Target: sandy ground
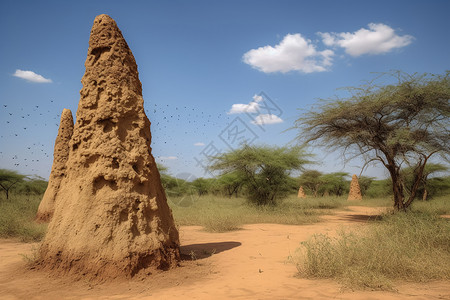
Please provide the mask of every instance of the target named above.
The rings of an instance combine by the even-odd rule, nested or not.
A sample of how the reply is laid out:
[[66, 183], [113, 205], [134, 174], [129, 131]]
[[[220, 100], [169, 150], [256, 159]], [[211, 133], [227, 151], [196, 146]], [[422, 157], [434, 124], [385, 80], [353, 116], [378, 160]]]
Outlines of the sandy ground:
[[289, 258], [303, 241], [315, 233], [326, 233], [333, 234], [340, 228], [358, 230], [359, 226], [365, 226], [368, 217], [377, 215], [380, 209], [351, 206], [349, 210], [339, 211], [335, 215], [323, 217], [323, 222], [311, 225], [297, 226], [273, 224], [258, 224], [246, 225], [242, 230], [224, 233], [207, 233], [197, 226], [187, 226], [180, 229], [182, 244], [182, 252], [185, 258], [181, 267], [171, 271], [155, 273], [146, 278], [99, 283], [95, 283], [84, 280], [75, 281], [71, 278], [57, 278], [43, 271], [27, 270], [24, 255], [31, 257], [36, 245], [20, 243], [10, 240], [0, 240], [0, 299], [184, 299], [450, 299], [450, 283], [441, 281], [424, 284], [400, 283], [396, 284], [397, 292], [363, 291], [343, 291], [338, 283], [328, 280], [309, 280], [296, 277], [297, 270]]

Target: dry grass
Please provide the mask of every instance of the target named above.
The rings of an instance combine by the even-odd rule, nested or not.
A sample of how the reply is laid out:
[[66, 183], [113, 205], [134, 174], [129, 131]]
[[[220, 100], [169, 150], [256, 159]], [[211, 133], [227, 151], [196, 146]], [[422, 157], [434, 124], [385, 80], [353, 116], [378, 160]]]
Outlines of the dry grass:
[[299, 199], [295, 196], [289, 197], [277, 206], [263, 206], [259, 207], [248, 203], [244, 198], [231, 198], [215, 196], [211, 196], [195, 197], [187, 196], [185, 197], [169, 197], [169, 203], [173, 212], [175, 220], [178, 226], [185, 225], [199, 225], [204, 227], [206, 231], [215, 232], [221, 232], [240, 229], [243, 224], [268, 223], [297, 225], [314, 223], [319, 220], [318, 216], [324, 214], [330, 213], [331, 209], [340, 207], [345, 203], [344, 199], [330, 197], [322, 198]]
[[295, 259], [300, 275], [311, 278], [334, 278], [347, 287], [359, 289], [387, 290], [392, 289], [396, 280], [405, 280], [419, 282], [424, 282], [435, 279], [450, 280], [450, 222], [446, 219], [441, 218], [436, 212], [432, 212], [432, 208], [428, 208], [428, 212], [413, 211], [384, 216], [381, 221], [375, 222], [368, 226], [366, 230], [357, 234], [345, 232], [340, 232], [337, 238], [332, 238], [327, 235], [316, 235], [302, 244]]
[[4, 199], [0, 199], [0, 237], [5, 238], [17, 238], [24, 242], [32, 242], [41, 240], [44, 236], [47, 228], [47, 224], [38, 224], [34, 222], [34, 219], [40, 202], [41, 196], [36, 196], [16, 195], [12, 194], [8, 200]]

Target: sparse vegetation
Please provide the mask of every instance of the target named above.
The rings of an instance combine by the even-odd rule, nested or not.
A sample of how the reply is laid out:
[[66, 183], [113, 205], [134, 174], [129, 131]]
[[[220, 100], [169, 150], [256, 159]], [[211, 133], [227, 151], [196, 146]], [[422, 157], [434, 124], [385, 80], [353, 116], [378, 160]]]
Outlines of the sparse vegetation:
[[8, 201], [10, 191], [14, 186], [22, 182], [23, 182], [26, 177], [27, 176], [18, 173], [18, 172], [11, 170], [4, 169], [0, 169], [0, 187], [5, 193], [6, 198]]
[[258, 206], [250, 204], [243, 198], [232, 198], [216, 196], [206, 196], [194, 198], [188, 196], [184, 198], [176, 197], [169, 197], [169, 204], [173, 211], [175, 222], [179, 225], [199, 225], [204, 227], [206, 231], [215, 232], [221, 232], [240, 229], [243, 224], [262, 223], [269, 223], [299, 225], [317, 222], [319, 215], [330, 213], [330, 209], [338, 208], [344, 205], [345, 198], [328, 197], [313, 199], [299, 199], [294, 196], [289, 197], [277, 206]]
[[38, 224], [34, 221], [39, 204], [41, 199], [41, 195], [11, 194], [8, 200], [0, 200], [0, 238], [17, 238], [24, 242], [40, 241], [45, 235], [47, 224]]
[[444, 196], [436, 197], [435, 199], [427, 201], [415, 201], [411, 209], [415, 212], [419, 212], [429, 214], [447, 215], [450, 214], [450, 196], [446, 195], [448, 196]]
[[[404, 280], [422, 282], [437, 279], [445, 280], [450, 279], [450, 223], [439, 215], [450, 214], [449, 196], [440, 196], [428, 201], [415, 201], [407, 214], [384, 215], [357, 233], [349, 231], [341, 231], [335, 236], [319, 234], [304, 242], [294, 258], [300, 274], [310, 278], [334, 278], [345, 286], [354, 289], [364, 289], [387, 290], [393, 289], [397, 280]], [[299, 199], [294, 195], [288, 197], [276, 206], [267, 205], [261, 206], [249, 203], [245, 198], [224, 196], [210, 194], [186, 193], [179, 196], [168, 196], [169, 205], [171, 206], [177, 226], [192, 225], [202, 226], [208, 232], [222, 232], [242, 229], [243, 224], [268, 223], [299, 225], [317, 222], [320, 215], [332, 213], [332, 209], [343, 208], [348, 204], [345, 197], [330, 196]], [[41, 188], [24, 188], [26, 181], [22, 182], [23, 186], [17, 185], [7, 200], [4, 195], [0, 201], [0, 238], [16, 238], [25, 242], [41, 241], [45, 233], [47, 224], [36, 224], [34, 219], [45, 185], [39, 179], [30, 185]], [[392, 200], [388, 197], [367, 198], [362, 201], [351, 205], [376, 206], [389, 206]]]
[[306, 154], [302, 148], [298, 147], [280, 147], [258, 146], [243, 145], [239, 148], [219, 155], [213, 158], [209, 167], [212, 171], [220, 171], [224, 174], [231, 173], [235, 174], [240, 177], [247, 191], [246, 197], [251, 203], [262, 206], [267, 205], [276, 205], [292, 192], [292, 188], [290, 175], [292, 171], [302, 170], [304, 165], [311, 162], [306, 158], [311, 155]]
[[[396, 84], [379, 85], [375, 81], [359, 87], [348, 88], [350, 96], [346, 98], [337, 98], [325, 102], [301, 116], [296, 122], [294, 128], [299, 130], [298, 138], [306, 145], [316, 141], [322, 146], [345, 152], [353, 151], [349, 157], [360, 156], [366, 161], [366, 165], [375, 162], [381, 163], [388, 171], [391, 179], [394, 204], [394, 209], [405, 211], [411, 204], [415, 198], [420, 185], [423, 181], [425, 167], [430, 158], [440, 155], [446, 159], [450, 153], [449, 146], [450, 139], [448, 118], [450, 109], [449, 103], [450, 93], [450, 71], [443, 75], [415, 74], [411, 75], [400, 72], [390, 73]], [[412, 181], [405, 190], [406, 182], [401, 173], [402, 166], [411, 166], [413, 171]]]
[[432, 208], [425, 209], [420, 208], [407, 214], [384, 215], [380, 221], [375, 222], [358, 233], [341, 231], [336, 238], [321, 234], [313, 236], [310, 240], [303, 242], [296, 260], [296, 264], [300, 274], [310, 278], [334, 278], [349, 288], [384, 290], [392, 289], [396, 280], [404, 280], [422, 282], [437, 279], [445, 280], [450, 279], [450, 224], [447, 219], [440, 218]]

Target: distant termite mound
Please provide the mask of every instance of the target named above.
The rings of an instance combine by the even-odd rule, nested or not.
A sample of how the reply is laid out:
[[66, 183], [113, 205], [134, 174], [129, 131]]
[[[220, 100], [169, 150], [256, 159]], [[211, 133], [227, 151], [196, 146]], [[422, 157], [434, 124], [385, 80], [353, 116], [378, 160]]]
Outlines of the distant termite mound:
[[303, 186], [299, 186], [301, 187], [299, 188], [297, 198], [306, 198], [305, 192], [304, 191]]
[[180, 259], [179, 248], [179, 236], [161, 184], [159, 172], [151, 152], [150, 122], [144, 112], [142, 90], [135, 59], [115, 21], [107, 15], [100, 15], [95, 18], [90, 37], [88, 53], [86, 61], [75, 125], [70, 143], [65, 176], [62, 180], [55, 201], [54, 213], [40, 250], [39, 266], [60, 273], [94, 276], [100, 279], [123, 276], [132, 277], [137, 274], [148, 274], [157, 269], [165, 270], [177, 266]]
[[73, 133], [74, 126], [72, 112], [68, 109], [63, 109], [61, 116], [59, 128], [54, 147], [54, 156], [52, 168], [47, 188], [41, 201], [36, 216], [36, 221], [41, 222], [49, 222], [53, 214], [56, 195], [59, 191], [61, 182], [66, 172], [66, 164], [69, 153], [69, 143]]
[[362, 197], [359, 184], [358, 182], [358, 178], [356, 174], [355, 173], [352, 177], [352, 180], [350, 185], [350, 189], [347, 201], [361, 201], [362, 199]]

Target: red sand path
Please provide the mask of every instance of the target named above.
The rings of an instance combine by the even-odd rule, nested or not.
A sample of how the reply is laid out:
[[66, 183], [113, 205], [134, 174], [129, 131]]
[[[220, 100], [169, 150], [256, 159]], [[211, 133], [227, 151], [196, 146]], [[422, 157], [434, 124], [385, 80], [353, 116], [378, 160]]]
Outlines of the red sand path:
[[183, 226], [180, 230], [183, 252], [187, 260], [182, 262], [182, 267], [166, 272], [162, 272], [143, 278], [102, 283], [93, 283], [86, 280], [75, 281], [71, 278], [55, 278], [48, 273], [25, 269], [25, 262], [21, 254], [31, 255], [32, 244], [17, 243], [11, 240], [0, 240], [0, 299], [175, 299], [179, 300], [184, 299], [450, 299], [450, 283], [441, 281], [424, 284], [400, 283], [396, 284], [397, 292], [363, 291], [342, 291], [338, 283], [330, 280], [311, 280], [296, 278], [296, 268], [287, 258], [295, 252], [300, 243], [315, 233], [325, 233], [334, 234], [339, 228], [356, 229], [360, 226], [365, 226], [368, 216], [379, 214], [379, 209], [355, 206], [345, 211], [338, 211], [335, 215], [323, 217], [323, 222], [315, 224], [299, 226], [272, 224], [259, 224], [245, 225], [243, 230], [224, 233], [207, 233], [197, 226]]

